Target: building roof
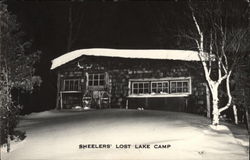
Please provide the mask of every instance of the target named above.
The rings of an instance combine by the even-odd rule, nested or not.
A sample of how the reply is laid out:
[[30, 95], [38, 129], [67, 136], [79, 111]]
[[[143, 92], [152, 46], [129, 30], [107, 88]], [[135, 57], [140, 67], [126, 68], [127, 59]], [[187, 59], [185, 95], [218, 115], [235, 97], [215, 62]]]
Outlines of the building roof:
[[146, 59], [171, 60], [192, 61], [200, 61], [197, 51], [185, 50], [176, 50], [156, 49], [110, 49], [96, 48], [92, 48], [90, 49], [81, 49], [70, 52], [67, 53], [52, 60], [52, 64], [51, 69], [52, 70], [67, 63], [76, 59], [82, 56], [91, 56], [110, 57], [124, 58], [139, 59]]

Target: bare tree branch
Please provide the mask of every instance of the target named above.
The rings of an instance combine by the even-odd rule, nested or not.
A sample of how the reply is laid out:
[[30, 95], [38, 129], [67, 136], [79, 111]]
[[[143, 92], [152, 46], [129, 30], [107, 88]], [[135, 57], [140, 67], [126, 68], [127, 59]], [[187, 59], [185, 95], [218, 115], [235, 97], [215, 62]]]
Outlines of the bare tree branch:
[[226, 105], [223, 107], [219, 109], [219, 111], [220, 113], [225, 110], [229, 108], [232, 102], [232, 96], [230, 90], [230, 79], [232, 71], [230, 71], [227, 76], [226, 79], [226, 88], [228, 97], [228, 101]]

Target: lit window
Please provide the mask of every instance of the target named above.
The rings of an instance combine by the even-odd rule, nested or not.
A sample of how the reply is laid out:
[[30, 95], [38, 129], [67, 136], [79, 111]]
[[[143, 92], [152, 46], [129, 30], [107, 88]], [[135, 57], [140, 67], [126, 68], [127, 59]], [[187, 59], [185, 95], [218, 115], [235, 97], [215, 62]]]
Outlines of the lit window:
[[88, 85], [91, 86], [103, 86], [105, 83], [105, 75], [103, 74], [89, 74], [89, 80]]
[[171, 93], [188, 93], [189, 91], [189, 81], [171, 81]]
[[64, 90], [67, 91], [80, 91], [81, 90], [80, 83], [80, 79], [68, 79], [64, 80]]
[[132, 88], [133, 94], [145, 94], [149, 93], [149, 82], [133, 82], [132, 84]]

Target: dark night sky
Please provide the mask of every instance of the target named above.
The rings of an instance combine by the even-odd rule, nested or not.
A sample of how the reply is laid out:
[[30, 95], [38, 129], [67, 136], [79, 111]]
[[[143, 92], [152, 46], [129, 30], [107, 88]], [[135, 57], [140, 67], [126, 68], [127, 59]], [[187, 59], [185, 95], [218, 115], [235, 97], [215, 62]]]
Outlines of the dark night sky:
[[[79, 15], [83, 15], [81, 26], [75, 42], [72, 46], [72, 50], [83, 48], [141, 48], [177, 48], [177, 38], [175, 37], [176, 29], [181, 20], [181, 15], [184, 11], [183, 7], [185, 3], [165, 2], [120, 2], [116, 3], [112, 2], [85, 2], [83, 3], [74, 3], [73, 8], [74, 19], [79, 22]], [[37, 67], [36, 73], [42, 77], [43, 82], [40, 88], [36, 89], [31, 96], [23, 95], [23, 103], [25, 108], [24, 112], [37, 111], [54, 108], [56, 97], [56, 80], [55, 73], [49, 70], [50, 66], [50, 61], [54, 58], [67, 52], [66, 48], [68, 32], [68, 12], [69, 4], [65, 2], [43, 2], [39, 1], [27, 2], [10, 0], [8, 3], [9, 11], [16, 15], [22, 27], [28, 38], [32, 39], [34, 47], [42, 51], [41, 59]]]
[[[81, 26], [71, 50], [82, 48], [134, 48], [138, 48], [142, 49], [149, 48], [183, 49], [183, 44], [181, 48], [180, 41], [176, 36], [178, 29], [189, 26], [187, 16], [189, 13], [184, 2], [165, 1], [151, 2], [148, 1], [142, 2], [98, 2], [89, 1], [91, 2], [74, 3], [73, 8], [74, 19], [79, 22], [79, 15], [83, 15]], [[50, 61], [54, 58], [67, 52], [66, 48], [68, 32], [68, 13], [69, 3], [57, 1], [53, 2], [46, 2], [36, 1], [30, 2], [10, 0], [8, 2], [9, 11], [16, 15], [20, 23], [28, 38], [32, 39], [34, 47], [42, 51], [41, 59], [37, 67], [37, 74], [42, 77], [43, 82], [40, 88], [35, 90], [31, 96], [24, 96], [24, 103], [26, 111], [37, 111], [54, 108], [56, 97], [56, 80], [55, 73], [49, 70], [50, 66]], [[184, 49], [190, 49], [186, 47]]]
[[[166, 2], [122, 2], [114, 3], [108, 2], [104, 3], [98, 2], [85, 2], [83, 3], [76, 3], [73, 7], [74, 13], [83, 13], [83, 18], [81, 28], [76, 42], [73, 46], [72, 50], [79, 48], [100, 47], [123, 48], [166, 48], [173, 47], [175, 41], [173, 41], [167, 45], [162, 46], [157, 40], [163, 34], [159, 32], [159, 27], [163, 27], [168, 28], [168, 39], [173, 39], [173, 31], [180, 21], [183, 10], [182, 6], [184, 3]], [[53, 55], [57, 56], [65, 52], [66, 47], [61, 47], [67, 44], [66, 43], [68, 28], [68, 24], [67, 20], [69, 4], [64, 2], [16, 2], [14, 1], [9, 3], [9, 9], [18, 16], [19, 20], [28, 36], [34, 39], [36, 47], [47, 52], [54, 52]], [[75, 19], [79, 21], [79, 16], [75, 14]], [[167, 23], [164, 27], [162, 21], [166, 21]]]

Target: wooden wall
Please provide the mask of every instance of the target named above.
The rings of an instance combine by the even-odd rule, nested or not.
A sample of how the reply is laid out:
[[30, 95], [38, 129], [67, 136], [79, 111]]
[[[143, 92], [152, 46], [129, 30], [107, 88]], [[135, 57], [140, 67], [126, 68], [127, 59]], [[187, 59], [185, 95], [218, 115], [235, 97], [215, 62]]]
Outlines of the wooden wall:
[[[205, 88], [203, 84], [205, 81], [203, 74], [202, 69], [199, 62], [192, 62], [176, 61], [166, 60], [126, 59], [118, 58], [96, 57], [89, 56], [87, 57], [83, 57], [72, 62], [62, 66], [58, 70], [61, 74], [61, 83], [64, 78], [71, 77], [83, 77], [83, 72], [101, 72], [99, 73], [107, 72], [109, 75], [109, 82], [111, 98], [111, 108], [125, 108], [127, 96], [128, 96], [128, 85], [129, 79], [144, 78], [152, 78], [175, 77], [192, 77], [192, 94], [187, 98], [168, 98], [167, 100], [163, 98], [157, 99], [163, 102], [163, 104], [173, 104], [172, 106], [176, 105], [178, 106], [173, 108], [169, 107], [162, 107], [158, 106], [155, 99], [150, 99], [149, 103], [149, 109], [163, 109], [181, 111], [185, 111], [204, 114], [203, 113], [206, 108], [206, 93]], [[129, 106], [135, 109], [138, 103], [138, 106], [143, 104], [145, 100], [138, 100], [134, 99], [129, 102]], [[92, 65], [92, 67], [84, 70], [80, 69], [77, 65], [78, 64], [88, 66]], [[62, 85], [60, 85], [60, 86], [62, 90]]]

